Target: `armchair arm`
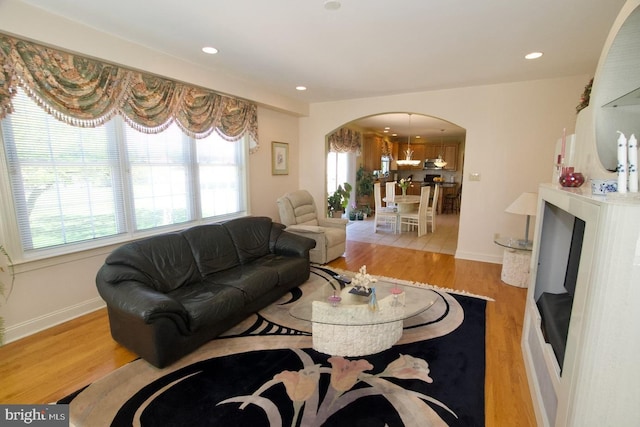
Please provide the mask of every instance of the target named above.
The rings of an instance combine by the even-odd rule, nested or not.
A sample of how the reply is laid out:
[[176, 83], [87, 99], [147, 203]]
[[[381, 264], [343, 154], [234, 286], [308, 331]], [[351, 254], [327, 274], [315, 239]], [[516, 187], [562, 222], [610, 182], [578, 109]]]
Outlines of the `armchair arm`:
[[287, 227], [286, 231], [297, 235], [312, 239], [315, 241], [315, 249], [326, 248], [326, 237], [322, 227], [317, 226], [297, 225], [293, 225]]
[[317, 218], [318, 222], [320, 226], [324, 227], [341, 228], [345, 228], [349, 221], [347, 219], [341, 218]]
[[314, 238], [313, 235], [320, 234], [324, 234], [323, 227], [319, 226], [311, 225], [291, 225], [286, 228], [286, 231], [291, 232], [295, 232], [296, 234], [303, 235], [308, 234], [310, 238]]

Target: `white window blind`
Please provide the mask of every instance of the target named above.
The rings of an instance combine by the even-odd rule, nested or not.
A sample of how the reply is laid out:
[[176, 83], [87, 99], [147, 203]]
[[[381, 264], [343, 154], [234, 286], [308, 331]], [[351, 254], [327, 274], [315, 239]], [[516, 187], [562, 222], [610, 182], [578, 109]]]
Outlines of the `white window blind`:
[[125, 136], [131, 175], [131, 183], [134, 213], [134, 229], [141, 230], [167, 225], [186, 222], [194, 218], [191, 202], [190, 152], [189, 139], [174, 125], [162, 133], [156, 134], [142, 134], [127, 126]]
[[104, 240], [157, 229], [163, 233], [170, 226], [184, 228], [190, 223], [209, 222], [246, 214], [246, 138], [229, 143], [214, 132], [207, 138], [196, 141], [188, 137], [174, 125], [160, 134], [149, 135], [137, 132], [116, 117], [104, 126], [96, 128], [79, 128], [60, 122], [45, 112], [20, 90], [13, 102], [16, 111], [0, 122], [1, 132], [11, 187], [11, 196], [23, 253], [60, 247], [60, 252], [65, 252], [65, 246], [79, 243], [101, 245]]

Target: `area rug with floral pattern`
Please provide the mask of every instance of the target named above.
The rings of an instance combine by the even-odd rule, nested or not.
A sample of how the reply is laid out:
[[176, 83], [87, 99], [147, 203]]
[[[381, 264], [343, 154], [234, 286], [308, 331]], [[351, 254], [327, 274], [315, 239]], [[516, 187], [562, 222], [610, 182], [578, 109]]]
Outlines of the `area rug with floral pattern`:
[[289, 316], [290, 306], [326, 282], [335, 283], [335, 274], [353, 275], [353, 273], [313, 267], [310, 280], [281, 299], [167, 368], [158, 369], [139, 359], [117, 370], [79, 392], [70, 399], [71, 424], [75, 426], [268, 426], [272, 427], [289, 426], [484, 426], [485, 322], [486, 299], [428, 285], [387, 278], [382, 279], [406, 285], [431, 287], [438, 295], [436, 303], [426, 311], [405, 321], [402, 337], [392, 348], [375, 354], [359, 357], [343, 357], [327, 355], [312, 349], [311, 324]]

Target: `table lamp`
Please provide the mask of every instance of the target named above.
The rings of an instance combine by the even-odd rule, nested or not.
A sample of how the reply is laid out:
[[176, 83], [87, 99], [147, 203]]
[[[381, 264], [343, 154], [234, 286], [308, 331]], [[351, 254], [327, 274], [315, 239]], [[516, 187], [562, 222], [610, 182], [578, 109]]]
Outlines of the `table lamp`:
[[526, 192], [523, 193], [505, 209], [505, 212], [527, 216], [526, 220], [525, 239], [518, 241], [519, 245], [525, 247], [529, 245], [529, 234], [530, 216], [535, 216], [537, 213], [537, 201], [538, 197], [537, 193]]

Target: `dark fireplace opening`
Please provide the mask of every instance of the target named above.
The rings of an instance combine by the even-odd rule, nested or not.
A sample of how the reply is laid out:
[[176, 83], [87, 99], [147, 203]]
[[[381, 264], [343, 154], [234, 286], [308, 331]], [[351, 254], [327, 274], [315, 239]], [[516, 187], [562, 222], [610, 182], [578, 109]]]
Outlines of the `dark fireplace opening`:
[[[555, 207], [551, 205], [546, 205], [540, 249], [539, 272], [542, 268], [542, 275], [538, 274], [535, 294], [536, 302], [541, 318], [541, 326], [545, 341], [551, 345], [561, 371], [563, 366], [567, 339], [582, 250], [585, 227], [585, 221]], [[542, 256], [545, 250], [547, 256]]]

